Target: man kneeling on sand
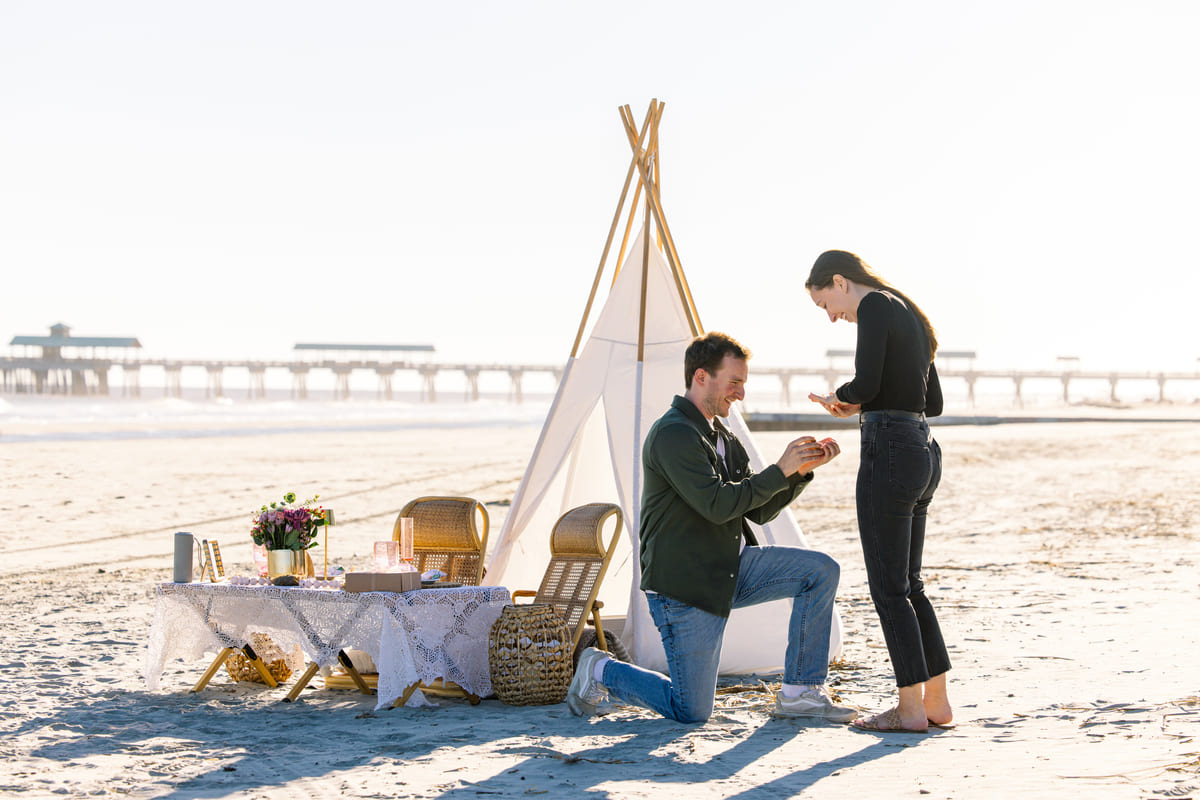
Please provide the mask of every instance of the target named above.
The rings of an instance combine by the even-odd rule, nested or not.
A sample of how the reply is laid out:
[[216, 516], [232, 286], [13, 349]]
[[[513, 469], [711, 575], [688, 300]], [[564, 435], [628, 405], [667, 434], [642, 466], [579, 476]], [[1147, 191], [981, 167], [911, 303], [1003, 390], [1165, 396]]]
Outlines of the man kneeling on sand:
[[640, 525], [641, 586], [664, 645], [670, 676], [612, 659], [607, 653], [591, 647], [582, 654], [566, 700], [574, 715], [591, 715], [605, 695], [650, 709], [668, 718], [687, 723], [707, 721], [713, 709], [723, 633], [731, 609], [786, 598], [793, 598], [782, 687], [776, 698], [775, 714], [849, 722], [858, 712], [833, 704], [825, 687], [833, 606], [840, 569], [830, 556], [798, 547], [760, 546], [745, 520], [766, 524], [786, 508], [813, 478], [812, 470], [832, 460], [840, 451], [835, 440], [804, 437], [791, 441], [777, 463], [753, 474], [745, 448], [718, 418], [727, 417], [733, 402], [743, 398], [750, 353], [728, 335], [711, 333], [693, 340], [685, 353], [685, 395], [675, 397], [671, 407], [650, 429], [643, 448], [644, 485]]

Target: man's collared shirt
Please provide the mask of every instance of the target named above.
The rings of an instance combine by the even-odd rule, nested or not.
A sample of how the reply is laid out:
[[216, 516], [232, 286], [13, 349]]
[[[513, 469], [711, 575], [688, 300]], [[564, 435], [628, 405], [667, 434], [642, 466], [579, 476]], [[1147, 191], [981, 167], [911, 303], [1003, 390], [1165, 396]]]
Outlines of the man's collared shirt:
[[[763, 524], [775, 518], [812, 479], [812, 475], [786, 477], [774, 463], [759, 473], [753, 473], [744, 446], [718, 419], [713, 426], [689, 399], [676, 395], [669, 410], [650, 428], [642, 451], [644, 479], [640, 526], [641, 589], [657, 592], [719, 616], [728, 616], [731, 609], [743, 536], [750, 533], [743, 520]], [[718, 446], [723, 444], [724, 456], [718, 455]]]

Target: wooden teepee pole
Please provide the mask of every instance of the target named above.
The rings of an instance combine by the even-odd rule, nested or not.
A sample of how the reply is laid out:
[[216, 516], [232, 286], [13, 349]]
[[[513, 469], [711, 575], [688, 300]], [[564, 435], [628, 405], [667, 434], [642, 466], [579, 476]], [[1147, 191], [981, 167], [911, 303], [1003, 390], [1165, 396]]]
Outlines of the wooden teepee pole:
[[[645, 330], [647, 310], [651, 212], [650, 203], [650, 193], [647, 189], [644, 214], [644, 226], [640, 296], [638, 332], [637, 361], [640, 365], [644, 360], [645, 338]], [[651, 121], [651, 141], [655, 140], [656, 121]], [[644, 158], [651, 158], [648, 151]]]
[[[648, 191], [652, 189], [655, 195], [661, 199], [661, 155], [658, 138], [659, 126], [665, 104], [661, 102], [650, 133], [650, 141], [648, 145], [648, 156], [652, 161], [651, 184], [647, 187]], [[660, 229], [656, 233], [656, 245], [661, 252], [663, 249], [663, 237]]]
[[627, 218], [623, 236], [616, 261], [613, 279], [614, 285], [619, 275], [624, 261], [625, 253], [631, 233], [632, 226], [636, 217], [638, 209], [642, 206], [640, 202], [641, 198], [642, 187], [640, 181], [636, 185], [634, 195]]
[[[639, 161], [642, 141], [640, 137], [634, 149], [634, 155], [629, 167], [625, 181], [596, 273], [571, 352], [570, 357], [574, 358], [577, 354], [603, 271], [620, 218], [632, 178]], [[643, 124], [642, 138], [644, 138], [649, 121], [650, 111], [648, 111], [646, 120]]]
[[[655, 221], [664, 239], [665, 250], [681, 301], [684, 305], [693, 335], [699, 335], [703, 330], [695, 303], [684, 275], [676, 247], [665, 218], [660, 199], [648, 167], [647, 159], [641, 158], [637, 162], [642, 185], [646, 190]], [[652, 99], [648, 116], [655, 117], [651, 124], [656, 136], [658, 122], [661, 118], [664, 105]], [[635, 150], [635, 154], [641, 150], [640, 141], [635, 142], [634, 132], [627, 123], [626, 130], [631, 145]], [[645, 136], [646, 131], [644, 127], [641, 133]]]
[[[615, 283], [624, 263], [625, 254], [634, 221], [641, 206], [640, 202], [643, 185], [639, 179], [636, 186], [633, 200], [628, 214], [621, 244], [616, 261], [612, 282]], [[638, 138], [636, 125], [628, 105], [619, 109], [620, 114], [628, 136], [632, 139]]]

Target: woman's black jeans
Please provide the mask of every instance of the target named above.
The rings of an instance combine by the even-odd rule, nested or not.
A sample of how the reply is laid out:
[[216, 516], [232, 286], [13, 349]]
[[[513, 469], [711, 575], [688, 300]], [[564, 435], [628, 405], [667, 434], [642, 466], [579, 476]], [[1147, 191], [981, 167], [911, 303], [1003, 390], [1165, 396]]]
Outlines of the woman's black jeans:
[[925, 594], [921, 571], [928, 507], [941, 478], [941, 450], [922, 415], [901, 411], [870, 411], [860, 415], [861, 458], [856, 491], [858, 523], [870, 589], [898, 684], [902, 687], [922, 683], [949, 670], [951, 664], [933, 608]]

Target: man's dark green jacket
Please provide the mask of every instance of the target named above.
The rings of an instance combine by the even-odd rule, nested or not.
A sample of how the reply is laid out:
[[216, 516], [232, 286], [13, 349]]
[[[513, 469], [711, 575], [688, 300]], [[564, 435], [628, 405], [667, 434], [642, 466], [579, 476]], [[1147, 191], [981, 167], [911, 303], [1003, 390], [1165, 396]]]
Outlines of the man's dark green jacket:
[[[722, 426], [714, 430], [694, 403], [685, 397], [675, 396], [670, 410], [654, 423], [647, 436], [642, 452], [644, 479], [640, 524], [641, 589], [662, 594], [718, 616], [729, 617], [734, 593], [744, 518], [759, 524], [769, 522], [788, 506], [811, 480], [813, 474], [786, 477], [778, 466], [772, 464], [759, 473], [752, 473], [744, 446]], [[718, 435], [725, 439], [727, 480], [723, 476], [716, 445]], [[756, 544], [747, 528], [748, 544]]]

